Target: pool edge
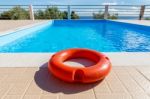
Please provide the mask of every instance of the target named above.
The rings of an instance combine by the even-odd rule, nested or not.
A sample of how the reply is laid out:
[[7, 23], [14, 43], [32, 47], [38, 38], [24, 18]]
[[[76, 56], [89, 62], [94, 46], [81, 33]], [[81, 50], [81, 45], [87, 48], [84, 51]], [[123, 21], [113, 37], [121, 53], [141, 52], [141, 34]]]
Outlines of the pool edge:
[[[40, 67], [48, 62], [48, 61], [54, 53], [0, 53], [0, 67]], [[109, 57], [111, 62], [112, 62], [112, 66], [149, 66], [150, 64], [150, 60], [149, 62], [150, 56], [150, 52], [105, 52], [107, 53], [103, 53], [105, 54]]]

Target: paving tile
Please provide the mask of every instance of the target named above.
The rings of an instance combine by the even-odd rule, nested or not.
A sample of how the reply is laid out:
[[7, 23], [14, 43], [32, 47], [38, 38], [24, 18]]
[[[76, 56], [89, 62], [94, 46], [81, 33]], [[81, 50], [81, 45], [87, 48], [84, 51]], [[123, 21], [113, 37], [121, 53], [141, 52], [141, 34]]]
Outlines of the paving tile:
[[114, 72], [113, 69], [108, 77], [106, 77], [106, 82], [107, 82], [111, 92], [114, 93], [126, 93], [127, 92], [125, 88], [120, 80]]
[[21, 99], [21, 96], [19, 95], [7, 95], [2, 99]]
[[59, 99], [95, 99], [95, 96], [94, 95], [86, 94], [75, 94], [77, 95], [70, 94], [72, 95], [68, 94], [70, 95], [61, 95], [60, 94]]
[[132, 67], [128, 68], [130, 67], [126, 68], [126, 69], [134, 80], [143, 88], [145, 92], [150, 92], [150, 81], [146, 79], [143, 75], [140, 75], [142, 74], [138, 72], [135, 68], [130, 68]]
[[139, 93], [141, 94], [137, 93], [139, 94], [132, 94], [133, 99], [150, 99], [150, 95], [149, 97], [146, 93]]
[[58, 99], [59, 96], [57, 95], [43, 95], [39, 98], [42, 99]]
[[119, 70], [120, 69], [121, 70], [126, 67], [122, 66], [114, 66], [113, 65], [112, 70]]
[[145, 67], [141, 66], [139, 67], [134, 67], [136, 68], [142, 73], [150, 73], [150, 67], [148, 66], [143, 66]]
[[150, 67], [146, 66], [148, 67], [136, 67], [139, 72], [147, 79], [150, 81]]
[[27, 68], [25, 67], [18, 67], [17, 69], [16, 67], [13, 73], [14, 74], [20, 74], [25, 72]]
[[13, 85], [8, 84], [10, 85], [6, 84], [0, 84], [0, 98], [4, 96], [10, 89], [12, 86]]
[[0, 83], [4, 82], [5, 79], [7, 79], [8, 75], [2, 74], [0, 74]]
[[25, 99], [40, 99], [40, 95], [26, 95], [22, 98]]
[[128, 94], [120, 94], [122, 93], [116, 94], [117, 93], [113, 94], [96, 94], [96, 99], [132, 99], [132, 97]]
[[102, 82], [90, 84], [73, 84], [64, 82], [58, 79], [53, 76], [48, 72], [47, 68], [40, 69], [36, 67], [37, 68], [10, 68], [12, 69], [6, 68], [0, 68], [0, 77], [1, 75], [0, 82], [0, 98], [5, 99], [17, 99], [23, 96], [24, 96], [23, 99], [75, 99], [81, 99], [79, 98], [88, 99], [95, 99], [95, 97], [98, 99], [132, 99], [130, 98], [137, 99], [149, 99], [150, 93], [150, 81], [148, 77], [150, 77], [150, 69], [145, 67], [113, 67], [112, 71], [111, 72]]
[[31, 83], [26, 91], [26, 94], [37, 95], [42, 93], [42, 89], [37, 85], [36, 84], [33, 80], [32, 83]]
[[42, 94], [43, 95], [49, 95], [54, 96], [52, 95], [56, 96], [62, 94], [61, 92], [52, 92], [44, 91], [43, 89]]
[[31, 68], [27, 68], [25, 72], [23, 74], [28, 76], [34, 78], [35, 74], [39, 69], [40, 68], [35, 67], [37, 68], [35, 68], [29, 67]]
[[145, 73], [144, 75], [150, 82], [150, 73]]
[[138, 84], [129, 74], [125, 69], [121, 69], [123, 70], [120, 69], [118, 70], [114, 70], [118, 77], [126, 88], [129, 93], [143, 93], [144, 91]]
[[1, 71], [0, 74], [9, 75], [7, 74], [12, 74], [14, 72], [15, 68], [10, 68], [6, 67], [5, 69], [5, 67], [1, 67], [0, 70]]
[[103, 81], [101, 81], [98, 85], [94, 87], [94, 92], [97, 93], [111, 93], [111, 91], [109, 87], [108, 86], [108, 85], [104, 79]]
[[2, 32], [10, 30], [15, 30], [16, 29], [24, 26], [38, 24], [42, 22], [46, 22], [46, 20], [33, 20], [35, 21], [29, 20], [16, 20], [18, 21], [14, 20], [1, 20], [0, 23], [1, 28], [0, 29], [0, 33], [4, 33]]
[[27, 86], [26, 84], [17, 84], [13, 86], [12, 89], [9, 90], [8, 95], [22, 95], [24, 93]]
[[2, 81], [0, 82], [2, 83], [15, 84], [27, 84], [32, 80], [34, 79], [25, 75], [19, 74], [21, 75], [16, 75], [8, 76]]
[[[12, 73], [13, 74], [7, 75], [7, 77], [4, 78], [4, 80], [0, 81], [1, 84], [6, 84], [7, 83], [7, 84], [15, 84], [16, 85], [16, 84], [28, 84], [33, 79], [33, 77], [31, 78], [30, 75], [25, 75], [22, 72], [26, 70], [26, 68], [16, 68], [16, 69], [14, 69], [15, 73]], [[17, 74], [16, 72], [18, 72]], [[0, 75], [2, 75], [1, 73]], [[3, 75], [5, 75], [4, 73]], [[20, 71], [21, 71], [21, 72]], [[20, 72], [20, 73], [19, 72]]]
[[[78, 89], [74, 89], [74, 91], [71, 87], [70, 89], [68, 88], [69, 89], [64, 89], [62, 92], [61, 90], [58, 92], [53, 91], [55, 92], [51, 91], [52, 92], [44, 91], [43, 90], [43, 95], [58, 95], [71, 94], [94, 94], [93, 91], [93, 89], [85, 90]], [[55, 90], [55, 89], [54, 88], [54, 90]]]
[[147, 94], [150, 98], [150, 93], [148, 93]]
[[15, 77], [11, 77], [7, 76], [4, 81], [3, 79], [1, 82], [3, 84], [7, 83], [8, 84], [13, 84], [17, 83], [17, 80], [18, 78], [14, 76]]
[[93, 95], [94, 93], [93, 89], [88, 89], [90, 90], [86, 90], [82, 91], [83, 90], [79, 91], [72, 91], [68, 92], [70, 91], [65, 92], [61, 92], [59, 93], [60, 95], [69, 94], [75, 94], [73, 95], [78, 94], [89, 94]]

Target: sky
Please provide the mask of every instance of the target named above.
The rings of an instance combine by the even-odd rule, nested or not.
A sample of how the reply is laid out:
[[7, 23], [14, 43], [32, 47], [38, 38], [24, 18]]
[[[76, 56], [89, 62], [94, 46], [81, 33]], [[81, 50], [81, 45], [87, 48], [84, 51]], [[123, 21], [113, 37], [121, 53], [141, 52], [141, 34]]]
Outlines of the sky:
[[0, 0], [0, 5], [17, 5], [15, 4], [24, 5], [32, 4], [35, 5], [45, 5], [43, 4], [47, 5], [49, 4], [64, 5], [102, 5], [106, 4], [117, 5], [150, 5], [150, 0]]

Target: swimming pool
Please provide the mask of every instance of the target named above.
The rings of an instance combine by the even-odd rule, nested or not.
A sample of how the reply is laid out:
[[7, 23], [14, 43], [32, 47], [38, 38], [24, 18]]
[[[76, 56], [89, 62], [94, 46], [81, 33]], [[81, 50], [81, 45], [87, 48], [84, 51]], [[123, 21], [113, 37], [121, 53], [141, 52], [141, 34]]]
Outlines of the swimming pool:
[[0, 36], [0, 52], [54, 52], [70, 48], [88, 48], [104, 52], [149, 52], [150, 50], [150, 28], [149, 26], [145, 26], [118, 22], [106, 20], [52, 20], [48, 22], [40, 25], [14, 32], [11, 33], [6, 35]]

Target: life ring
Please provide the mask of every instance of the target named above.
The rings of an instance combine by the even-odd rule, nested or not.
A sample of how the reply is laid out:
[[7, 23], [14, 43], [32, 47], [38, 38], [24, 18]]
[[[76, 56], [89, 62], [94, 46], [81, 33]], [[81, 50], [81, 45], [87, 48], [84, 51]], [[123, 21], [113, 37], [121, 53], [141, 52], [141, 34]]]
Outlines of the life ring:
[[[76, 48], [74, 49], [70, 49], [61, 51], [53, 55], [49, 61], [48, 66], [49, 71], [55, 76], [62, 80], [69, 82], [74, 82], [89, 83], [98, 81], [104, 79], [106, 75], [110, 72], [111, 68], [111, 64], [108, 58], [104, 54], [94, 51], [95, 50], [83, 49]], [[88, 67], [83, 67], [85, 68], [79, 67], [71, 67], [64, 64], [65, 61], [73, 58], [84, 58], [89, 59], [95, 62], [96, 64], [92, 66]]]

